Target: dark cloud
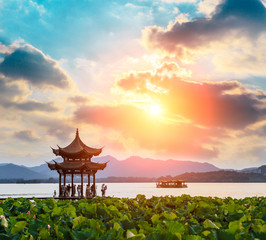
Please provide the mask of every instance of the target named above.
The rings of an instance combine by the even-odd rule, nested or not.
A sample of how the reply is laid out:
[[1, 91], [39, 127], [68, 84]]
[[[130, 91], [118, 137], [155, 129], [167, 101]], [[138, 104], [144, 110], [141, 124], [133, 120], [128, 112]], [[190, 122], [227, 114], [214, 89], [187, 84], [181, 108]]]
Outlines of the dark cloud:
[[188, 49], [192, 48], [194, 49], [201, 46], [205, 46], [214, 41], [220, 41], [223, 36], [229, 36], [232, 30], [237, 30], [240, 37], [241, 36], [247, 36], [253, 38], [266, 29], [265, 20], [266, 22], [266, 11], [264, 5], [258, 0], [226, 0], [222, 2], [222, 4], [218, 5], [213, 15], [210, 19], [204, 18], [198, 18], [192, 21], [182, 23], [176, 22], [170, 29], [164, 30], [156, 26], [145, 28], [143, 37], [147, 46], [153, 49], [162, 49], [170, 53], [173, 53], [179, 56], [186, 55]]
[[182, 157], [194, 157], [196, 156], [206, 158], [216, 157], [217, 153], [217, 149], [204, 147], [204, 144], [209, 144], [213, 141], [208, 137], [213, 134], [219, 134], [210, 131], [210, 130], [197, 127], [191, 124], [186, 123], [178, 124], [170, 124], [155, 118], [143, 110], [130, 105], [119, 105], [117, 106], [82, 106], [74, 113], [75, 121], [100, 126], [107, 129], [113, 129], [121, 133], [124, 137], [135, 140], [142, 148], [152, 150], [158, 153], [166, 153], [177, 154]]
[[[132, 74], [118, 81], [117, 85], [125, 91], [131, 91], [139, 93], [147, 94], [162, 105], [163, 111], [168, 111], [168, 115], [181, 116], [195, 123], [208, 127], [220, 127], [236, 129], [240, 129], [257, 122], [265, 117], [266, 110], [263, 106], [265, 101], [261, 92], [251, 92], [246, 89], [237, 81], [217, 82], [205, 82], [201, 83], [185, 81], [174, 75], [169, 76], [161, 73], [163, 71], [159, 68], [156, 73], [143, 72]], [[149, 88], [147, 83], [150, 83], [158, 89], [165, 89], [165, 93], [155, 91]], [[167, 66], [161, 67], [167, 69]], [[171, 70], [173, 67], [171, 64]]]
[[54, 112], [58, 110], [58, 108], [54, 106], [54, 104], [50, 102], [41, 102], [30, 100], [29, 100], [22, 103], [14, 103], [10, 105], [13, 106], [17, 108], [18, 109], [25, 111], [35, 111], [50, 112]]
[[241, 0], [241, 2], [238, 1], [240, 0], [224, 0], [223, 2], [216, 7], [215, 13], [213, 17], [214, 20], [222, 19], [220, 20], [231, 18], [240, 18], [244, 20], [246, 22], [250, 21], [254, 22], [258, 21], [259, 24], [263, 24], [261, 21], [265, 20], [266, 11], [264, 6], [260, 0]]
[[30, 130], [21, 130], [23, 131], [18, 131], [14, 133], [14, 136], [19, 139], [25, 141], [29, 142], [33, 142], [38, 140], [38, 138], [34, 136], [33, 132]]
[[22, 102], [8, 101], [6, 100], [0, 103], [0, 105], [1, 105], [6, 108], [16, 108], [16, 109], [28, 112], [38, 111], [43, 112], [54, 112], [58, 111], [58, 108], [54, 106], [54, 104], [50, 102], [40, 102], [32, 100], [29, 100]]
[[36, 49], [30, 46], [25, 46], [15, 50], [14, 52], [6, 56], [3, 61], [0, 65], [0, 72], [11, 79], [22, 79], [26, 80], [35, 86], [40, 87], [47, 86], [51, 86], [60, 88], [64, 88], [68, 87], [69, 83], [69, 79], [65, 72], [62, 71], [54, 60], [47, 58], [43, 53]]

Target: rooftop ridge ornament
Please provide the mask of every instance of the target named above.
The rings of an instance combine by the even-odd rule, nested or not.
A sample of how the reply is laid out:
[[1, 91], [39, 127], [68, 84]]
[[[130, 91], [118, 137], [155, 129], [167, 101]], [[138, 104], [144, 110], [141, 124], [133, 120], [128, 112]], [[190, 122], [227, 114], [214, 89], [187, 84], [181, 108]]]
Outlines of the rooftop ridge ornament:
[[77, 127], [76, 132], [76, 136], [79, 136], [79, 131]]

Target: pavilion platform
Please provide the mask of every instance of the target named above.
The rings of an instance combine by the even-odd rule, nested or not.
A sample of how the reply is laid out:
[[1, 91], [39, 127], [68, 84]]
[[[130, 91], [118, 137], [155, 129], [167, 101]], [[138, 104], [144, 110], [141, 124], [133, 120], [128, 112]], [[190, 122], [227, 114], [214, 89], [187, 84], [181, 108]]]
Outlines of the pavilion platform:
[[87, 198], [89, 197], [9, 197], [7, 198], [0, 198], [0, 200], [5, 200], [9, 198], [18, 199], [23, 198], [32, 200], [37, 199], [41, 199], [39, 200], [46, 199], [52, 199], [52, 198], [56, 200], [74, 200], [87, 199], [91, 199], [94, 197]]

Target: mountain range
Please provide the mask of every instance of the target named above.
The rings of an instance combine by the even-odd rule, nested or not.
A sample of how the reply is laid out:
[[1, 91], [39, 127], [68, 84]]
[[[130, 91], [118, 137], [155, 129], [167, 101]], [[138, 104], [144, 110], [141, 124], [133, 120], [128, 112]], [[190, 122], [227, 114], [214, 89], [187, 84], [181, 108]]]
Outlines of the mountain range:
[[[109, 161], [106, 168], [102, 171], [98, 171], [96, 175], [97, 178], [104, 178], [112, 176], [119, 177], [144, 177], [151, 178], [170, 175], [175, 176], [185, 173], [190, 172], [209, 172], [223, 170], [209, 163], [203, 163], [191, 161], [186, 161], [176, 160], [170, 159], [165, 161], [163, 160], [157, 160], [149, 158], [144, 158], [137, 156], [132, 156], [124, 160], [118, 160], [111, 156], [104, 156], [91, 159], [94, 162], [103, 163]], [[0, 164], [0, 179], [39, 179], [58, 178], [58, 173], [55, 171], [51, 171], [46, 163], [38, 166], [32, 167], [28, 167], [21, 165], [17, 165], [9, 163], [4, 164]], [[55, 161], [60, 162], [62, 161], [62, 158], [56, 158]]]
[[47, 178], [47, 177], [45, 173], [41, 173], [34, 171], [27, 167], [23, 166], [21, 166], [9, 163], [10, 164], [1, 164], [0, 167], [0, 179], [40, 179]]

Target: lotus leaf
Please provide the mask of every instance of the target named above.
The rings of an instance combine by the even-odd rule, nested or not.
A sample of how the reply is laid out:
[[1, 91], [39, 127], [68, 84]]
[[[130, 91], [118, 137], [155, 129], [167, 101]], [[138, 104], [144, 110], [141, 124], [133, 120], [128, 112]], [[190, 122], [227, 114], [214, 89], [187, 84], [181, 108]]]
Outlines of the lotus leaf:
[[27, 224], [27, 222], [25, 221], [20, 221], [16, 223], [11, 229], [11, 234], [15, 234], [20, 232], [23, 231]]

